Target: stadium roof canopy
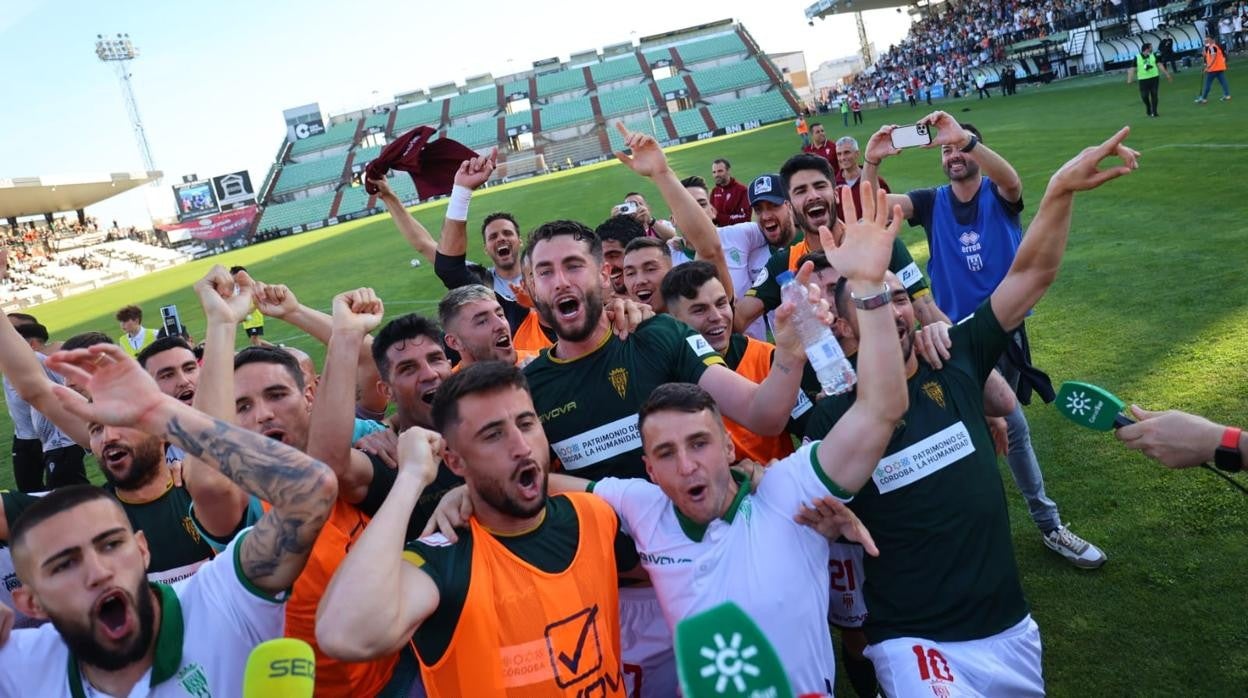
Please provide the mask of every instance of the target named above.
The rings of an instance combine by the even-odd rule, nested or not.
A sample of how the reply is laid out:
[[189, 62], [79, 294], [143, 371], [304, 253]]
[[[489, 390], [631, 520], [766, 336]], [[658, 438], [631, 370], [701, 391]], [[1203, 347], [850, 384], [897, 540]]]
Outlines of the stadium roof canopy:
[[[851, 14], [856, 12], [872, 10], [905, 7], [917, 4], [914, 0], [819, 0], [805, 8], [805, 15], [808, 20], [839, 14]], [[925, 4], [935, 4], [929, 0]]]
[[0, 180], [0, 220], [17, 217], [80, 210], [121, 193], [162, 177], [162, 173], [158, 171], [145, 172], [123, 172], [104, 175], [25, 177]]

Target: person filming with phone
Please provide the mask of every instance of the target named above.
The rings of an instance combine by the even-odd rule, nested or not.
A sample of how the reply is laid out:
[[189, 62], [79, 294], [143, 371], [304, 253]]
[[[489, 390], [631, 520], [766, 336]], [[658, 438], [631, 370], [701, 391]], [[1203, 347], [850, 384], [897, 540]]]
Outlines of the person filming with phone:
[[[882, 160], [901, 154], [904, 147], [939, 147], [947, 185], [912, 191], [904, 195], [889, 194], [889, 205], [899, 205], [911, 225], [924, 227], [930, 254], [928, 267], [935, 303], [954, 324], [963, 320], [993, 293], [1010, 269], [1022, 241], [1021, 212], [1023, 208], [1022, 180], [1008, 161], [984, 144], [979, 130], [969, 124], [959, 124], [953, 116], [937, 110], [910, 126], [884, 126], [871, 137], [867, 148], [863, 178], [875, 187]], [[1045, 545], [1075, 566], [1088, 569], [1100, 567], [1107, 559], [1102, 551], [1073, 533], [1062, 521], [1057, 505], [1045, 492], [1043, 475], [1031, 444], [1028, 424], [1019, 403], [1006, 418], [1008, 441], [1007, 461]], [[996, 366], [1018, 394], [1020, 404], [1029, 404], [1033, 389], [1048, 402], [1055, 394], [1047, 376], [1030, 365], [1030, 350], [1022, 323], [1012, 333], [1010, 346]]]

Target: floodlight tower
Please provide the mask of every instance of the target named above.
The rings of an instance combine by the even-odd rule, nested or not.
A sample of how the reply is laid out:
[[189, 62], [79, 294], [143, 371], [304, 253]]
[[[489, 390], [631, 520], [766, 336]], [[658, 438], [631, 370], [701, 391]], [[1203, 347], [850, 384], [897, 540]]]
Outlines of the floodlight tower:
[[[132, 128], [146, 171], [151, 172], [156, 169], [140, 115], [131, 80], [132, 76], [128, 63], [138, 57], [139, 49], [135, 47], [127, 33], [118, 33], [115, 38], [108, 38], [99, 34], [95, 43], [96, 55], [101, 61], [112, 65], [120, 82]], [[159, 184], [154, 180], [153, 185]]]
[[864, 64], [864, 68], [869, 68], [873, 65], [874, 61], [871, 51], [871, 45], [868, 40], [863, 16], [861, 11], [856, 11], [855, 17], [860, 47], [860, 51]]

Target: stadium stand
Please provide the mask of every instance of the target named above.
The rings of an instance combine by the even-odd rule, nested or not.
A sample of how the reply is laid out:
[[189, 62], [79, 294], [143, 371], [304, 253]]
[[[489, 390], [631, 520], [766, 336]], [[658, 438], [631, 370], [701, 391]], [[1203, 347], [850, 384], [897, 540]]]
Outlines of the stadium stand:
[[407, 131], [416, 126], [425, 125], [436, 127], [440, 126], [443, 106], [442, 101], [438, 100], [417, 105], [400, 107], [397, 112], [394, 127], [394, 136]]
[[739, 125], [752, 121], [766, 123], [792, 117], [793, 113], [791, 107], [780, 92], [769, 92], [763, 94], [736, 101], [710, 105], [708, 109], [715, 124], [719, 128]]
[[582, 69], [577, 68], [541, 75], [536, 78], [537, 96], [546, 97], [587, 88]]
[[547, 105], [538, 109], [543, 130], [555, 130], [563, 127], [592, 122], [594, 118], [592, 104], [587, 100], [576, 100], [572, 101], [565, 101]]
[[769, 77], [756, 59], [740, 63], [733, 63], [699, 72], [693, 74], [694, 84], [703, 96], [713, 95], [728, 91], [734, 91], [757, 85], [766, 85], [769, 81]]
[[[369, 199], [358, 186], [358, 171], [381, 151], [381, 144], [423, 124], [480, 152], [496, 145], [510, 179], [601, 161], [623, 146], [612, 122], [622, 118], [631, 129], [651, 134], [664, 143], [680, 142], [723, 129], [755, 125], [792, 118], [801, 103], [742, 25], [725, 20], [607, 47], [576, 53], [565, 63], [541, 61], [531, 70], [501, 77], [475, 76], [462, 86], [449, 82], [403, 94], [386, 109], [398, 109], [393, 115], [365, 110], [332, 116], [326, 133], [283, 144], [263, 195], [264, 210], [257, 228], [266, 236], [367, 212]], [[529, 92], [531, 109], [506, 115], [506, 96]], [[406, 176], [390, 180], [399, 198], [413, 204], [418, 197]], [[660, 96], [687, 89], [691, 78], [695, 90], [669, 103]], [[669, 65], [678, 73], [648, 69], [644, 66]], [[372, 134], [367, 146], [357, 142], [365, 132]], [[715, 125], [709, 126], [703, 114], [711, 115]], [[531, 136], [515, 137], [527, 129]]]
[[273, 194], [279, 196], [311, 187], [316, 185], [339, 181], [346, 161], [346, 153], [301, 163], [294, 163], [284, 166], [273, 189]]
[[692, 136], [707, 131], [708, 127], [699, 110], [695, 109], [681, 110], [683, 111], [672, 112], [670, 115], [677, 132], [678, 137], [683, 137]]
[[300, 156], [338, 146], [350, 144], [356, 133], [358, 126], [357, 121], [348, 121], [329, 126], [322, 134], [296, 141], [292, 146], [290, 156], [296, 158]]
[[449, 116], [453, 118], [486, 111], [497, 111], [499, 107], [496, 89], [492, 87], [471, 92], [451, 98]]
[[654, 101], [649, 85], [639, 85], [631, 87], [626, 87], [598, 93], [601, 106], [602, 116], [608, 118], [622, 114], [628, 114], [655, 108]]

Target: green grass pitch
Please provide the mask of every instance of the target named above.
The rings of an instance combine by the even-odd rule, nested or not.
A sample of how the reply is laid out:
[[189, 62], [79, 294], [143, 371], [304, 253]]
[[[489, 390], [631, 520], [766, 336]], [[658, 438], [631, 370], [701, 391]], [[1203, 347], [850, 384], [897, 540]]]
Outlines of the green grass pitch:
[[[1144, 119], [1137, 89], [1116, 73], [1026, 90], [1015, 97], [940, 102], [960, 120], [974, 122], [1023, 177], [1028, 221], [1052, 171], [1083, 147], [1100, 142], [1125, 123], [1135, 128], [1127, 143], [1143, 152], [1139, 171], [1077, 199], [1073, 230], [1061, 275], [1028, 323], [1036, 362], [1058, 382], [1074, 378], [1104, 385], [1125, 400], [1153, 408], [1177, 407], [1248, 427], [1248, 193], [1244, 183], [1248, 148], [1241, 102], [1193, 105], [1201, 75], [1187, 69], [1161, 88], [1160, 119]], [[1047, 685], [1052, 696], [1183, 695], [1241, 695], [1248, 684], [1248, 499], [1205, 471], [1171, 472], [1121, 448], [1110, 435], [1078, 430], [1038, 401], [1027, 409], [1049, 492], [1075, 530], [1107, 551], [1109, 563], [1097, 572], [1078, 571], [1045, 549], [1003, 464], [1016, 549], [1026, 591], [1042, 631]], [[162, 304], [176, 303], [192, 332], [201, 336], [204, 323], [190, 286], [212, 264], [245, 264], [258, 279], [288, 284], [307, 305], [325, 309], [338, 291], [369, 284], [385, 299], [388, 316], [414, 311], [431, 313], [442, 292], [431, 265], [409, 266], [414, 254], [384, 215], [263, 244], [33, 309], [59, 340], [86, 329], [119, 332], [111, 314], [124, 303], [140, 303], [152, 319]], [[470, 226], [473, 258], [481, 261], [479, 222], [488, 211], [511, 210], [526, 231], [547, 220], [572, 217], [594, 225], [630, 190], [639, 189], [662, 209], [655, 189], [616, 163], [492, 189], [473, 199]], [[679, 174], [708, 176], [713, 157], [728, 157], [741, 180], [777, 167], [798, 148], [792, 125], [780, 125], [675, 150], [670, 159]], [[937, 152], [909, 151], [887, 162], [883, 173], [898, 192], [943, 182]], [[923, 105], [868, 111], [865, 125], [843, 130], [838, 113], [821, 119], [832, 136], [853, 135], [863, 144], [882, 122], [910, 123], [927, 111]], [[266, 337], [324, 355], [315, 341], [278, 322], [268, 321]], [[445, 203], [415, 208], [418, 218], [437, 235]], [[928, 258], [922, 231], [906, 228], [902, 235], [921, 264]], [[1248, 59], [1231, 62], [1230, 82], [1248, 81]], [[6, 413], [0, 412], [0, 439], [12, 434]], [[12, 486], [7, 465], [0, 472], [0, 486]]]

